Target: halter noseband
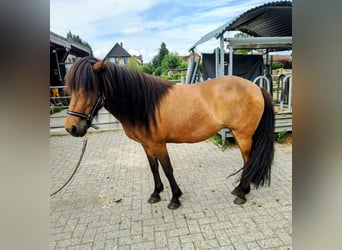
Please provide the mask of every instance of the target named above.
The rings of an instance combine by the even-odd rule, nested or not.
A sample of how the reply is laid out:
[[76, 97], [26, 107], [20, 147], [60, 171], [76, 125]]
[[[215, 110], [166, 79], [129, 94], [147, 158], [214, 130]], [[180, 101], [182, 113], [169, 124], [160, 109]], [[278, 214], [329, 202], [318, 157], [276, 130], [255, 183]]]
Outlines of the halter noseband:
[[85, 114], [69, 110], [68, 109], [66, 113], [69, 115], [72, 115], [86, 120], [87, 122], [88, 128], [91, 127], [92, 127], [95, 129], [99, 129], [99, 127], [92, 124], [92, 121], [94, 117], [97, 113], [104, 105], [105, 101], [105, 97], [102, 92], [99, 96], [96, 103], [92, 109], [89, 115], [85, 115]]

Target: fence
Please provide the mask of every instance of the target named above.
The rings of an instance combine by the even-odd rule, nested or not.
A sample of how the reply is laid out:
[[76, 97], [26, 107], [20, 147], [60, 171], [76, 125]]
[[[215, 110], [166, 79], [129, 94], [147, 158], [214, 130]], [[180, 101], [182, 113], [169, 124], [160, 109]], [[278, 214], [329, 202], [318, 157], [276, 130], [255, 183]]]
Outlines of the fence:
[[[276, 116], [275, 131], [278, 132], [285, 130], [286, 131], [292, 131], [292, 75], [286, 75], [283, 74], [279, 75], [273, 75], [272, 78], [273, 83], [271, 84], [269, 78], [262, 76], [256, 78], [254, 82], [260, 86], [266, 87], [269, 92], [272, 86], [273, 94], [273, 99], [275, 106]], [[66, 116], [66, 110], [68, 107], [70, 96], [66, 95], [65, 88], [64, 86], [50, 86], [50, 113], [58, 110], [59, 112], [50, 115], [50, 131], [64, 131], [64, 124]], [[100, 127], [100, 129], [117, 129], [121, 128], [121, 123], [107, 111], [103, 107], [99, 112], [97, 117], [93, 122], [93, 124]], [[219, 133], [222, 138], [222, 143], [224, 144], [226, 138], [233, 136], [228, 129], [222, 129]], [[175, 81], [173, 82], [177, 83], [180, 81]]]
[[[69, 105], [70, 96], [68, 96], [65, 90], [65, 86], [50, 86], [50, 131], [57, 131], [59, 128], [59, 131], [64, 131], [64, 124], [66, 117], [66, 111]], [[115, 118], [106, 110], [103, 107], [99, 112], [97, 117], [94, 119], [93, 124], [100, 127], [100, 129], [116, 129], [121, 128], [120, 122]], [[181, 80], [169, 80], [175, 84], [181, 84]]]
[[[54, 132], [59, 132], [64, 131], [64, 124], [66, 117], [66, 111], [69, 104], [70, 96], [66, 95], [65, 86], [50, 86], [50, 131]], [[121, 128], [120, 122], [115, 118], [106, 110], [103, 107], [98, 113], [97, 117], [93, 120], [93, 124], [97, 126], [101, 129], [116, 129]]]
[[[261, 87], [265, 87], [268, 91], [272, 93], [273, 97], [273, 101], [275, 110], [275, 132], [288, 131], [292, 131], [292, 74], [285, 75], [284, 73], [280, 75], [273, 75], [270, 77], [263, 76], [259, 76], [255, 78], [254, 83]], [[218, 132], [221, 136], [222, 142], [222, 146], [225, 145], [226, 138], [234, 137], [233, 136], [229, 129], [223, 129]], [[270, 91], [272, 87], [272, 92]]]
[[[282, 74], [280, 75], [273, 75], [269, 77], [263, 76], [259, 76], [255, 78], [254, 83], [258, 84], [261, 87], [265, 87], [268, 91], [269, 92], [273, 94], [273, 100], [275, 104], [275, 105], [279, 105], [279, 110], [278, 108], [277, 113], [292, 113], [292, 76], [291, 74], [285, 75], [286, 74]], [[272, 88], [272, 93], [271, 90], [271, 86]]]

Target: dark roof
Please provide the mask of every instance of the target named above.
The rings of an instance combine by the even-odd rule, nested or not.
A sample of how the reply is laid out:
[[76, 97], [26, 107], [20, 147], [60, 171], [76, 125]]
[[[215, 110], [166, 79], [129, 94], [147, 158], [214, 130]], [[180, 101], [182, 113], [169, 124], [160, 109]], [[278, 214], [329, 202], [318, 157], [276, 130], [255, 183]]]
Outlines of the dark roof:
[[268, 3], [258, 7], [252, 9], [244, 13], [229, 25], [228, 30], [235, 30], [243, 32], [256, 37], [273, 37], [292, 36], [292, 2], [288, 1], [282, 1], [280, 2], [274, 2]]
[[55, 49], [63, 50], [67, 50], [67, 52], [73, 55], [80, 57], [82, 57], [90, 55], [90, 49], [87, 47], [70, 39], [65, 38], [51, 31], [50, 32], [50, 48]]
[[109, 52], [106, 57], [110, 58], [115, 57], [130, 57], [131, 55], [121, 46], [120, 46], [117, 42], [114, 46]]
[[198, 45], [207, 41], [213, 38], [218, 38], [227, 31], [240, 31], [248, 34], [255, 37], [275, 37], [292, 36], [292, 1], [279, 1], [277, 2], [271, 2], [251, 9], [245, 12], [236, 18], [222, 25], [216, 29], [210, 32], [204, 36], [191, 47], [190, 51]]
[[50, 86], [61, 86], [65, 84], [63, 80], [66, 73], [65, 60], [69, 54], [73, 55], [77, 57], [82, 57], [89, 56], [91, 52], [89, 48], [85, 46], [70, 39], [68, 39], [55, 33], [50, 31]]

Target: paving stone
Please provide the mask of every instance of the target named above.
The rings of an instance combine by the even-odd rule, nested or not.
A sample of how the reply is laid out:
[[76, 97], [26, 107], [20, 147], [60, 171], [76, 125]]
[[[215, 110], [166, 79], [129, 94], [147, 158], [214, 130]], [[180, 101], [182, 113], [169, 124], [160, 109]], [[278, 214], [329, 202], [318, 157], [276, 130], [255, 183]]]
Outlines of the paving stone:
[[[276, 144], [275, 158], [272, 173], [271, 187], [253, 188], [247, 196], [248, 202], [241, 206], [233, 204], [234, 196], [230, 194], [236, 184], [236, 178], [225, 179], [231, 173], [241, 167], [242, 159], [238, 148], [234, 146], [223, 151], [209, 140], [193, 144], [169, 144], [168, 148], [176, 179], [184, 194], [181, 198], [181, 207], [176, 210], [169, 210], [167, 206], [171, 197], [170, 185], [160, 167], [161, 176], [164, 186], [160, 202], [151, 205], [147, 201], [154, 188], [153, 179], [147, 160], [141, 145], [127, 138], [122, 130], [104, 131], [89, 134], [87, 147], [80, 167], [73, 179], [62, 191], [50, 199], [50, 249], [223, 249], [292, 249], [292, 150], [291, 145]], [[51, 192], [62, 186], [74, 169], [81, 152], [83, 139], [54, 133], [50, 138], [50, 164]]]

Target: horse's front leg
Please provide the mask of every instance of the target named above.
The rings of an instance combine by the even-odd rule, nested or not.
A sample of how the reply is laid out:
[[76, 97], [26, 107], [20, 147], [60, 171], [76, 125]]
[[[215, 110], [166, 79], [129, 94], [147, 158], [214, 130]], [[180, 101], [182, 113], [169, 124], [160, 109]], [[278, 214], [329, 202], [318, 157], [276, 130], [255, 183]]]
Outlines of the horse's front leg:
[[158, 148], [158, 151], [157, 156], [161, 164], [165, 174], [170, 184], [172, 192], [172, 198], [169, 204], [168, 203], [168, 208], [173, 210], [178, 208], [181, 204], [179, 200], [179, 198], [182, 194], [182, 192], [178, 186], [173, 174], [173, 170], [168, 153], [166, 147], [166, 143]]
[[159, 202], [161, 200], [160, 196], [160, 192], [164, 191], [163, 190], [163, 186], [159, 173], [158, 165], [158, 161], [144, 146], [145, 152], [146, 152], [150, 167], [153, 175], [155, 186], [154, 190], [149, 199], [148, 202], [152, 204], [153, 203]]

